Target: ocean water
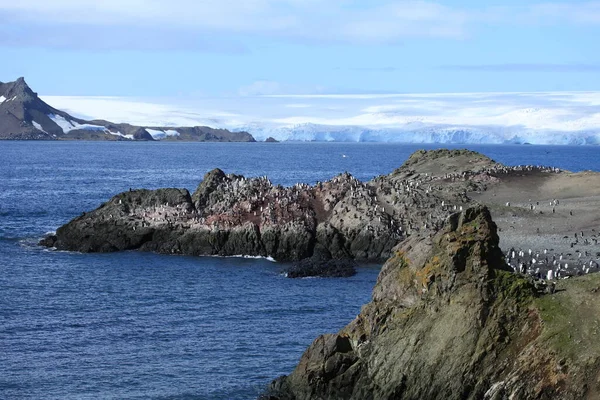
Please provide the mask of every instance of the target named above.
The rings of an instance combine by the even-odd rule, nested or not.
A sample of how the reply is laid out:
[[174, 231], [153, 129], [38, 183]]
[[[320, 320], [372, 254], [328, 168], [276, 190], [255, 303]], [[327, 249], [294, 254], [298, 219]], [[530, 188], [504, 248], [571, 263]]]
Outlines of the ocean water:
[[[283, 143], [276, 144], [36, 142], [0, 142], [0, 399], [253, 399], [276, 376], [291, 372], [303, 351], [319, 334], [337, 331], [352, 319], [369, 299], [380, 266], [363, 266], [355, 277], [344, 279], [311, 279], [291, 280], [281, 276], [282, 265], [259, 259], [169, 256], [144, 253], [84, 254], [50, 251], [35, 245], [42, 236], [84, 211], [93, 209], [116, 193], [133, 188], [183, 187], [193, 191], [207, 171], [218, 166], [226, 172], [251, 176], [268, 175], [275, 184], [313, 183], [347, 171], [363, 181], [398, 168], [414, 150], [439, 146], [388, 144]], [[575, 171], [600, 169], [598, 147], [528, 146], [467, 146], [506, 164], [544, 164]]]

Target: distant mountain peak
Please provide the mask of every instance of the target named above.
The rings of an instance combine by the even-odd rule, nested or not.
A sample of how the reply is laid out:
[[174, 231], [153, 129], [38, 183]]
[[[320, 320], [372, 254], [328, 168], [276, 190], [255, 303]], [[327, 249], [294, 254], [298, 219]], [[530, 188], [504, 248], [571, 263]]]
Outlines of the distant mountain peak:
[[166, 140], [209, 141], [237, 141], [252, 142], [256, 140], [247, 132], [233, 132], [222, 129], [214, 129], [207, 127], [140, 127], [123, 123], [117, 124], [101, 120], [88, 121], [73, 117], [67, 113], [53, 108], [38, 97], [37, 93], [30, 89], [23, 76], [12, 82], [0, 82], [0, 139], [54, 140], [60, 139], [107, 140]]
[[23, 77], [19, 77], [18, 79], [12, 82], [0, 83], [0, 95], [7, 99], [13, 100], [24, 101], [32, 101], [38, 99], [37, 93], [33, 92], [33, 91], [28, 85]]

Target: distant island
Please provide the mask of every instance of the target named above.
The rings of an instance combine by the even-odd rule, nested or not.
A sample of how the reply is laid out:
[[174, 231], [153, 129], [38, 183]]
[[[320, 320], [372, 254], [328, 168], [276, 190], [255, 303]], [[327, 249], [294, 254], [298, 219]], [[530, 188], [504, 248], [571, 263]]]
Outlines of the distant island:
[[137, 126], [124, 123], [115, 123], [103, 120], [93, 120], [89, 121], [73, 117], [67, 113], [52, 107], [40, 99], [22, 77], [13, 82], [0, 83], [0, 140], [92, 140], [115, 141], [187, 141], [210, 142], [256, 142], [252, 135], [244, 131], [235, 132], [224, 129], [217, 129], [205, 126], [183, 127], [153, 127]]

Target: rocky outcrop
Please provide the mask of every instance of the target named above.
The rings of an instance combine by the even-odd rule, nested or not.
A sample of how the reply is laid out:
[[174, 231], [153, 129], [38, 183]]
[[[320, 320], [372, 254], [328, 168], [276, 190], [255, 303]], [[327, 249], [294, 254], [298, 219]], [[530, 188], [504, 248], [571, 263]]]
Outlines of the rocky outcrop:
[[588, 347], [565, 357], [565, 344], [553, 338], [558, 334], [572, 336], [573, 332], [561, 332], [557, 325], [566, 324], [570, 312], [549, 311], [548, 296], [541, 296], [529, 279], [510, 272], [499, 249], [496, 228], [487, 208], [478, 206], [450, 216], [441, 230], [433, 236], [415, 235], [397, 247], [382, 269], [370, 303], [363, 307], [356, 319], [338, 333], [319, 336], [306, 351], [292, 374], [275, 380], [265, 398], [286, 400], [323, 399], [569, 399], [593, 398], [598, 392], [597, 374], [600, 357], [596, 345], [592, 354]]
[[247, 132], [243, 131], [230, 131], [226, 129], [218, 129], [202, 126], [197, 126], [195, 127], [185, 127], [169, 128], [159, 127], [154, 129], [161, 131], [168, 130], [168, 129], [177, 131], [178, 135], [170, 135], [161, 140], [172, 141], [192, 141], [215, 142], [256, 142], [253, 136]]
[[390, 206], [384, 207], [386, 200], [377, 195], [379, 185], [361, 183], [349, 174], [343, 174], [330, 181], [311, 186], [301, 184], [287, 188], [272, 185], [266, 177], [250, 179], [236, 175], [226, 175], [222, 170], [217, 169], [207, 173], [192, 196], [185, 189], [134, 190], [118, 195], [94, 211], [82, 215], [57, 230], [56, 235], [41, 243], [60, 249], [86, 252], [111, 251], [134, 249], [167, 253], [198, 255], [234, 255], [269, 256], [281, 261], [299, 260], [312, 256], [317, 246], [323, 248], [335, 259], [379, 260], [388, 257], [391, 249], [411, 231], [412, 217], [398, 213]]
[[315, 260], [311, 257], [300, 261], [300, 262], [285, 271], [285, 276], [289, 278], [321, 277], [328, 278], [350, 277], [356, 274], [355, 262], [347, 260]]
[[[208, 172], [192, 196], [186, 190], [170, 189], [166, 191], [182, 194], [178, 199], [163, 199], [165, 191], [136, 190], [118, 195], [95, 211], [82, 215], [58, 230], [56, 236], [42, 242], [59, 249], [89, 252], [134, 249], [167, 253], [197, 255], [234, 255], [269, 256], [280, 261], [293, 261], [311, 257], [317, 248], [323, 248], [334, 260], [382, 261], [390, 257], [392, 248], [411, 235], [438, 230], [449, 214], [469, 205], [472, 201], [466, 194], [467, 188], [484, 186], [483, 168], [496, 168], [492, 161], [476, 165], [481, 169], [451, 173], [444, 169], [442, 175], [414, 171], [408, 164], [387, 176], [377, 177], [368, 182], [361, 182], [347, 172], [313, 186], [302, 184], [286, 187], [272, 184], [267, 177], [249, 178], [224, 172], [218, 169]], [[447, 156], [444, 152], [425, 153], [433, 161]], [[480, 160], [480, 155], [468, 153], [460, 156]]]
[[[118, 195], [94, 211], [82, 215], [58, 230], [55, 236], [44, 240], [43, 244], [60, 249], [88, 252], [133, 249], [166, 253], [198, 255], [234, 255], [269, 256], [280, 261], [294, 261], [312, 257], [316, 249], [323, 249], [333, 260], [350, 259], [361, 261], [383, 261], [389, 257], [393, 247], [410, 235], [438, 228], [448, 214], [470, 202], [460, 184], [448, 190], [438, 184], [437, 177], [420, 175], [413, 171], [397, 172], [362, 183], [347, 172], [315, 185], [297, 184], [291, 187], [274, 186], [267, 177], [249, 178], [231, 174], [216, 169], [209, 172], [191, 196], [186, 190], [164, 189], [159, 191], [135, 190]], [[165, 198], [167, 193], [177, 193], [178, 197]]]
[[[232, 132], [228, 130], [205, 127], [142, 127], [121, 123], [117, 124], [102, 120], [87, 121], [73, 117], [67, 113], [49, 106], [34, 93], [22, 77], [13, 82], [0, 83], [0, 139], [29, 140], [139, 140], [147, 141], [164, 140], [227, 142], [255, 142], [254, 138], [248, 132]], [[152, 136], [149, 130], [155, 133], [156, 137]]]
[[352, 260], [345, 259], [341, 260], [332, 259], [331, 253], [320, 245], [315, 247], [311, 257], [300, 261], [284, 271], [285, 276], [289, 278], [321, 277], [328, 278], [350, 277], [356, 274], [356, 263]]

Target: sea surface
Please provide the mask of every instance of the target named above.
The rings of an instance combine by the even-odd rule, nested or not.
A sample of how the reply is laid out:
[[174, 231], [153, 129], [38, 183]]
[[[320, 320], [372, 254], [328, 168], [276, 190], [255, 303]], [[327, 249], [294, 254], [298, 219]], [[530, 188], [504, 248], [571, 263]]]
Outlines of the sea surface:
[[[417, 149], [441, 147], [437, 145], [306, 143], [113, 143], [91, 142], [0, 142], [0, 399], [254, 399], [272, 379], [291, 372], [304, 350], [319, 334], [336, 331], [352, 320], [369, 298], [380, 266], [363, 266], [355, 277], [344, 279], [286, 279], [281, 274], [282, 265], [261, 259], [171, 256], [146, 253], [81, 254], [46, 250], [36, 245], [37, 240], [83, 212], [92, 209], [119, 192], [134, 188], [180, 187], [194, 191], [205, 173], [217, 166], [226, 172], [254, 176], [268, 175], [275, 184], [314, 183], [347, 171], [363, 181], [395, 170]], [[468, 146], [508, 165], [529, 164], [551, 165], [574, 171], [600, 169], [599, 147], [515, 146]]]

